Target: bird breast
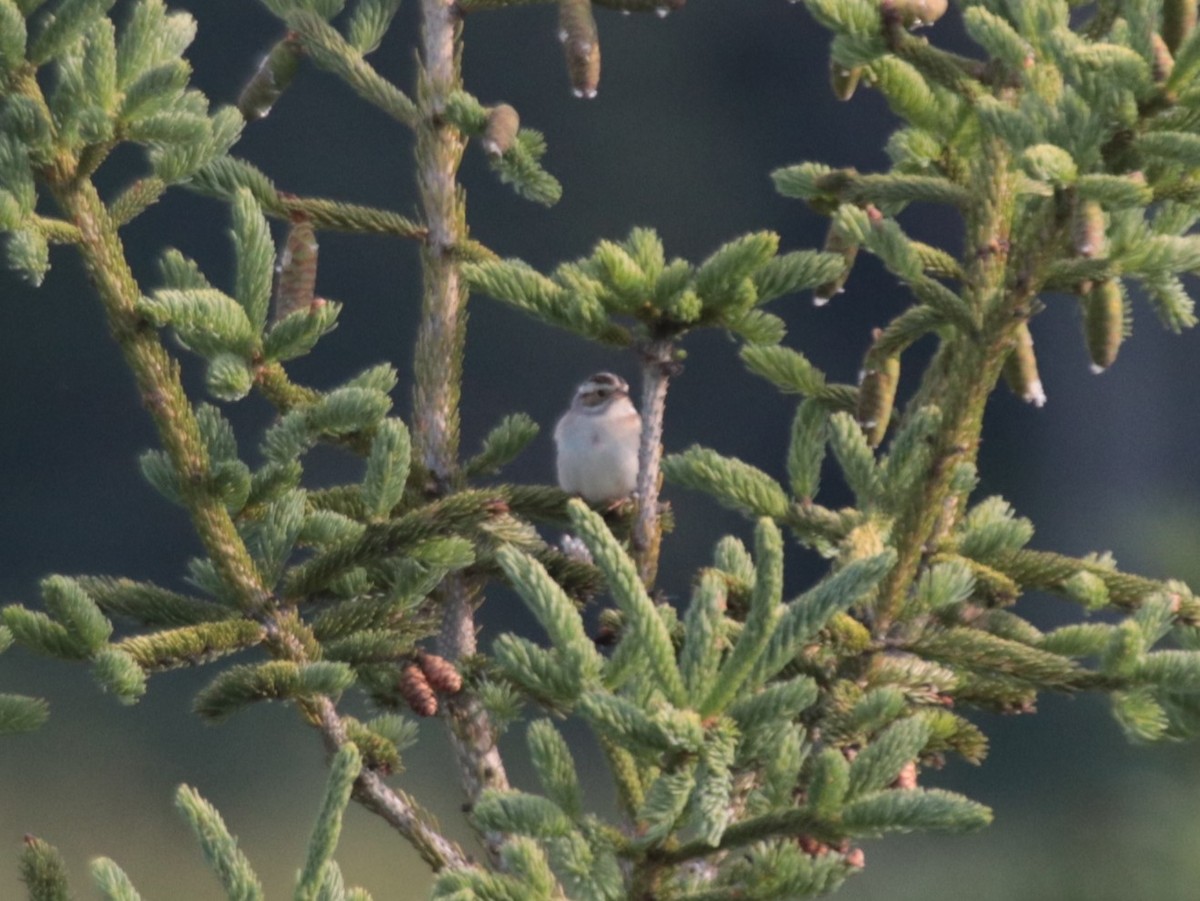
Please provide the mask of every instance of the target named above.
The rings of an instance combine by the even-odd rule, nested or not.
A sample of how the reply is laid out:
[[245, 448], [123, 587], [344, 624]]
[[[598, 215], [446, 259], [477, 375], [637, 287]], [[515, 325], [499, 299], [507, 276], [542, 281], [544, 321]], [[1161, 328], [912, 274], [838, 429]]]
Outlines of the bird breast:
[[595, 502], [618, 500], [632, 493], [636, 485], [640, 418], [633, 406], [626, 401], [623, 405], [611, 405], [602, 411], [594, 412], [572, 409], [556, 424], [555, 435], [558, 452], [557, 464], [559, 485], [567, 492], [582, 495], [585, 499]]

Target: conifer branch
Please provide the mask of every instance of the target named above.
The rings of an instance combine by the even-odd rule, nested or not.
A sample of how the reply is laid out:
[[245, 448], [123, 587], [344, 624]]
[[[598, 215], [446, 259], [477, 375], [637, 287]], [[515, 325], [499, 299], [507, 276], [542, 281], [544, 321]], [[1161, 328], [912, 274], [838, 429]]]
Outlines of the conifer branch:
[[133, 373], [140, 394], [156, 426], [165, 449], [184, 487], [184, 497], [202, 542], [244, 611], [251, 613], [264, 611], [269, 597], [261, 585], [253, 564], [222, 501], [206, 490], [210, 462], [197, 423], [179, 379], [178, 365], [169, 357], [154, 331], [145, 327], [139, 304], [141, 293], [126, 262], [115, 225], [90, 181], [53, 179], [49, 186], [80, 232], [79, 249], [89, 276], [104, 304], [111, 331]]
[[[354, 783], [353, 796], [367, 809], [381, 817], [409, 841], [421, 857], [435, 870], [471, 868], [472, 864], [466, 854], [454, 843], [445, 838], [434, 826], [434, 818], [405, 793], [387, 785], [379, 774], [368, 768], [363, 768]], [[317, 722], [331, 754], [350, 742], [344, 722], [331, 701], [322, 696], [310, 703], [309, 713]]]
[[381, 76], [363, 57], [362, 53], [352, 46], [316, 12], [295, 8], [287, 17], [287, 23], [296, 34], [298, 41], [308, 55], [318, 66], [339, 76], [363, 98], [399, 121], [411, 127], [417, 127], [420, 114], [416, 104], [401, 91]]
[[648, 855], [651, 859], [661, 863], [678, 864], [747, 845], [754, 842], [784, 835], [806, 835], [821, 841], [836, 842], [840, 837], [837, 830], [806, 808], [794, 808], [789, 810], [768, 814], [736, 824], [725, 831], [720, 843], [716, 847], [704, 840], [694, 840], [669, 849], [655, 850]]
[[256, 373], [256, 380], [264, 395], [282, 414], [292, 409], [309, 405], [316, 402], [320, 396], [318, 391], [294, 384], [280, 363], [271, 363], [259, 367]]
[[[1146, 598], [1161, 592], [1179, 595], [1170, 583], [1118, 571], [1097, 561], [1071, 557], [1051, 552], [1023, 549], [988, 561], [989, 565], [1013, 579], [1025, 590], [1039, 590], [1065, 593], [1065, 585], [1079, 573], [1089, 573], [1100, 579], [1105, 585], [1109, 604], [1127, 609], [1137, 609]], [[1178, 617], [1181, 622], [1200, 623], [1200, 602], [1190, 597], [1180, 597]]]
[[77, 244], [82, 238], [80, 231], [71, 224], [55, 218], [42, 216], [33, 216], [32, 221], [33, 225], [44, 235], [49, 242], [63, 244]]
[[[462, 479], [459, 463], [459, 406], [465, 338], [467, 289], [455, 251], [466, 239], [465, 203], [456, 179], [465, 144], [462, 134], [440, 116], [453, 92], [461, 90], [461, 15], [452, 0], [422, 0], [421, 52], [416, 129], [416, 160], [418, 187], [428, 235], [421, 254], [424, 289], [416, 349], [413, 412], [414, 445], [420, 461], [441, 493], [455, 489]], [[448, 698], [444, 707], [469, 803], [474, 803], [485, 790], [507, 790], [507, 776], [486, 711], [473, 691], [464, 691]], [[438, 652], [453, 663], [476, 652], [475, 612], [478, 588], [457, 574], [446, 577], [438, 591], [443, 613]], [[497, 855], [503, 837], [492, 833], [485, 837], [490, 851]]]
[[[196, 192], [231, 200], [240, 188], [248, 188], [267, 214], [291, 222], [302, 216], [314, 229], [366, 234], [380, 234], [423, 240], [427, 237], [427, 228], [390, 210], [326, 198], [302, 196], [278, 188], [269, 177], [249, 162], [230, 156], [225, 156], [214, 160], [194, 175], [187, 183], [187, 187]], [[122, 223], [145, 208], [165, 186], [160, 180], [150, 178], [136, 183], [118, 201], [122, 208], [132, 207], [134, 211], [121, 219]], [[129, 195], [153, 194], [149, 201], [140, 202], [125, 198]]]
[[280, 192], [278, 205], [268, 207], [268, 211], [290, 221], [297, 215], [307, 216], [315, 229], [322, 230], [343, 231], [364, 234], [373, 233], [422, 240], [428, 235], [425, 227], [393, 212], [340, 201], [294, 195]]
[[[267, 617], [273, 650], [303, 664], [308, 658], [307, 648], [287, 630], [271, 626], [272, 601], [222, 500], [207, 489], [210, 461], [194, 411], [180, 382], [178, 365], [168, 356], [155, 331], [146, 327], [139, 305], [141, 292], [127, 263], [115, 222], [89, 180], [76, 178], [74, 160], [61, 156], [56, 167], [46, 173], [47, 184], [78, 233], [77, 244], [87, 273], [101, 300], [112, 332], [133, 374], [136, 384], [184, 490], [184, 500], [209, 557], [247, 615]], [[368, 807], [388, 820], [436, 867], [467, 866], [466, 857], [436, 831], [407, 799], [391, 790], [372, 771], [365, 771], [356, 782], [355, 793]], [[306, 704], [316, 705], [311, 714], [333, 749], [350, 740], [331, 700], [319, 696]], [[25, 88], [37, 91], [31, 80]]]
[[877, 611], [876, 629], [882, 634], [899, 611], [905, 594], [916, 576], [927, 547], [936, 546], [939, 531], [946, 531], [961, 513], [962, 498], [952, 498], [951, 489], [956, 465], [976, 462], [985, 404], [998, 380], [1021, 321], [1014, 313], [1028, 301], [1027, 291], [1008, 291], [1005, 281], [1015, 199], [1015, 181], [1006, 150], [993, 140], [974, 178], [987, 187], [968, 213], [968, 247], [973, 248], [974, 260], [967, 277], [969, 306], [984, 326], [977, 338], [959, 335], [942, 344], [909, 408], [916, 411], [936, 397], [943, 416], [931, 462], [923, 478], [915, 480], [909, 497], [902, 501], [894, 531], [899, 561], [885, 581]]
[[672, 341], [652, 341], [642, 349], [642, 427], [638, 452], [637, 509], [633, 527], [632, 544], [643, 584], [651, 590], [656, 577], [662, 533], [658, 507], [661, 478], [660, 467], [664, 416], [670, 376], [680, 368], [674, 357], [674, 346]]
[[946, 51], [931, 45], [927, 39], [911, 34], [898, 18], [889, 18], [886, 24], [886, 37], [889, 49], [899, 58], [911, 64], [930, 80], [940, 84], [965, 97], [977, 97], [983, 94], [982, 83], [989, 80], [987, 67], [983, 62]]

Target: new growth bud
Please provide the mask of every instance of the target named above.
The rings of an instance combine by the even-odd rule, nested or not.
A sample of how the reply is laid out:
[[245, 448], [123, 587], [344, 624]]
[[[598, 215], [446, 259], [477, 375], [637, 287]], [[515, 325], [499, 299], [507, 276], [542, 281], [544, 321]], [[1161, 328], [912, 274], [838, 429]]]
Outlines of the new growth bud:
[[944, 15], [948, 7], [948, 0], [884, 0], [883, 9], [896, 17], [904, 27], [912, 29], [933, 24]]
[[1106, 222], [1103, 210], [1098, 202], [1089, 200], [1080, 203], [1076, 210], [1073, 232], [1074, 250], [1080, 256], [1089, 258], [1103, 256], [1106, 251]]
[[846, 67], [831, 59], [830, 64], [830, 83], [833, 94], [838, 100], [847, 101], [853, 97], [863, 70], [862, 66]]
[[1099, 374], [1115, 363], [1125, 330], [1123, 293], [1118, 279], [1110, 278], [1096, 283], [1084, 298], [1083, 306], [1085, 339], [1092, 366], [1092, 372]]
[[826, 305], [832, 297], [842, 292], [858, 253], [859, 245], [851, 240], [837, 225], [836, 221], [832, 221], [827, 231], [822, 250], [826, 252], [841, 254], [845, 262], [841, 273], [833, 280], [817, 286], [813, 291], [813, 305], [818, 307]]
[[1175, 54], [1184, 39], [1197, 25], [1197, 0], [1162, 0], [1161, 36], [1170, 53]]
[[1045, 404], [1047, 398], [1038, 371], [1032, 336], [1027, 323], [1022, 322], [1018, 329], [1014, 346], [1005, 362], [1003, 375], [1012, 392], [1023, 400], [1040, 408]]
[[295, 213], [278, 266], [278, 276], [274, 298], [272, 321], [276, 323], [297, 310], [310, 308], [314, 301], [318, 253], [318, 245], [313, 227], [307, 216]]
[[482, 139], [482, 146], [485, 152], [491, 156], [501, 156], [514, 144], [520, 125], [519, 113], [509, 104], [499, 104], [488, 111], [487, 123]]
[[275, 45], [264, 58], [255, 73], [247, 83], [238, 97], [237, 107], [247, 121], [255, 121], [266, 117], [282, 94], [294, 79], [302, 53], [301, 47], [292, 34], [290, 34]]
[[1152, 33], [1151, 38], [1152, 64], [1152, 74], [1156, 84], [1161, 84], [1167, 81], [1174, 68], [1174, 58], [1164, 38], [1158, 33]]
[[588, 99], [596, 97], [600, 75], [600, 49], [598, 32], [592, 10], [591, 0], [559, 0], [559, 37], [563, 44], [569, 79], [575, 96]]
[[[868, 444], [872, 447], [878, 447], [882, 442], [890, 420], [896, 394], [900, 372], [900, 362], [898, 354], [878, 354], [872, 345], [865, 358], [863, 371], [859, 386], [856, 417], [866, 436]], [[875, 328], [873, 338], [877, 343], [883, 332]]]

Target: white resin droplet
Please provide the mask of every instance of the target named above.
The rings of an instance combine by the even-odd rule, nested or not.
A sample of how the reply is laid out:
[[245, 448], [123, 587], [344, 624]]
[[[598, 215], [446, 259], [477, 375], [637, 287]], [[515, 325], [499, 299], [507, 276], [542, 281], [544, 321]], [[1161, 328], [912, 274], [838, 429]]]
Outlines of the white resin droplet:
[[824, 307], [830, 300], [830, 296], [814, 295], [812, 303], [816, 307]]
[[1106, 371], [1106, 367], [1094, 363], [1090, 365], [1090, 369], [1092, 373], [1098, 375]]
[[1024, 395], [1023, 399], [1038, 408], [1043, 407], [1048, 399], [1040, 380], [1034, 380], [1028, 387]]
[[670, 11], [668, 7], [664, 6], [660, 6], [655, 8], [655, 13], [657, 17], [661, 19], [666, 17]]

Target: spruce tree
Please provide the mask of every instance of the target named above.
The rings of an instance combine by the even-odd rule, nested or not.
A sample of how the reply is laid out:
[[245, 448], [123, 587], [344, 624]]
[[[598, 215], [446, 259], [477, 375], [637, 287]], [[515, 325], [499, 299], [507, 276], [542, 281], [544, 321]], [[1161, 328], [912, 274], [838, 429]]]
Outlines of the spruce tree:
[[[862, 841], [905, 831], [964, 833], [987, 827], [993, 812], [968, 796], [939, 787], [933, 770], [949, 757], [982, 762], [988, 743], [975, 712], [1033, 713], [1039, 695], [1093, 693], [1107, 697], [1120, 730], [1137, 743], [1189, 738], [1200, 725], [1200, 604], [1186, 585], [1124, 571], [1107, 557], [1031, 548], [1033, 525], [1002, 498], [976, 490], [985, 406], [1000, 382], [1038, 408], [1047, 402], [1032, 335], [1047, 304], [1077, 303], [1091, 367], [1110, 369], [1141, 306], [1176, 333], [1197, 322], [1184, 278], [1200, 269], [1196, 173], [1200, 160], [1200, 40], [1195, 3], [1178, 0], [806, 0], [792, 15], [828, 29], [830, 89], [842, 100], [878, 91], [898, 119], [882, 169], [863, 173], [836, 160], [798, 161], [770, 173], [777, 191], [828, 219], [824, 246], [807, 248], [768, 229], [730, 236], [704, 257], [683, 260], [648, 225], [597, 240], [589, 254], [546, 267], [503, 256], [473, 236], [458, 168], [474, 152], [523, 200], [551, 207], [565, 190], [547, 166], [547, 139], [489, 87], [463, 81], [475, 16], [505, 16], [530, 0], [421, 0], [414, 77], [402, 85], [380, 73], [376, 55], [398, 12], [399, 0], [263, 0], [280, 30], [234, 104], [212, 102], [194, 86], [186, 56], [197, 22], [159, 0], [0, 0], [0, 222], [8, 265], [36, 286], [69, 250], [81, 263], [159, 441], [138, 460], [145, 480], [189, 517], [201, 549], [176, 589], [129, 575], [47, 575], [35, 601], [3, 607], [0, 643], [87, 665], [102, 691], [127, 705], [147, 695], [151, 676], [183, 666], [207, 671], [193, 711], [214, 724], [281, 700], [311, 726], [329, 758], [328, 780], [294, 885], [297, 899], [367, 899], [335, 862], [344, 813], [353, 801], [377, 816], [428, 865], [436, 900], [800, 899], [832, 891], [865, 865]], [[539, 433], [527, 413], [502, 413], [474, 456], [460, 448], [468, 296], [608, 348], [640, 374], [641, 438], [636, 492], [620, 503], [588, 503], [553, 486], [507, 481], [503, 473]], [[238, 144], [298, 80], [325, 75], [410, 135], [418, 210], [292, 193], [240, 154]], [[420, 257], [420, 322], [404, 391], [393, 362], [355, 361], [358, 373], [332, 386], [307, 384], [300, 364], [354, 308], [317, 293], [320, 244], [333, 231], [411, 246]], [[777, 475], [723, 452], [719, 420], [706, 444], [663, 454], [672, 386], [711, 349], [695, 332], [720, 332], [765, 393], [796, 396]], [[855, 383], [839, 381], [814, 364], [777, 311], [785, 303], [840, 304], [869, 257], [894, 279], [905, 302], [881, 313]], [[223, 274], [162, 246], [155, 280], [137, 279], [121, 232], [163, 197], [191, 192], [226, 205], [235, 265]], [[459, 786], [478, 847], [463, 847], [436, 822], [401, 767], [418, 718], [442, 719], [454, 751], [442, 778]], [[565, 81], [584, 100], [600, 90], [603, 10], [665, 15], [684, 0], [556, 0]], [[701, 492], [745, 519], [741, 536], [722, 536], [680, 599], [659, 590], [672, 560], [673, 496]], [[194, 787], [180, 786], [174, 800], [228, 898], [264, 898], [261, 881], [220, 814]], [[49, 841], [27, 836], [20, 867], [31, 900], [69, 897], [65, 861]], [[536, 627], [480, 637], [479, 609], [508, 590]], [[41, 699], [0, 695], [0, 732], [37, 729], [49, 712]], [[101, 895], [115, 901], [141, 897], [116, 861], [98, 857], [90, 866]], [[1039, 629], [1022, 597], [1055, 594], [1073, 603], [1070, 621]], [[913, 222], [932, 207], [958, 230], [942, 247], [912, 237]], [[111, 190], [104, 167], [138, 145], [142, 177]], [[505, 733], [534, 770], [536, 785], [515, 787], [498, 741]], [[608, 764], [602, 779], [581, 770], [575, 728], [584, 727]], [[273, 411], [258, 434], [238, 432], [233, 411], [250, 397]], [[326, 451], [359, 461], [354, 479], [331, 485], [315, 462]], [[785, 567], [799, 556], [824, 560], [821, 576], [789, 585]], [[952, 21], [972, 42], [964, 53], [938, 39]], [[837, 507], [825, 499], [838, 479], [853, 500]], [[409, 897], [409, 887], [378, 886], [379, 897]]]

